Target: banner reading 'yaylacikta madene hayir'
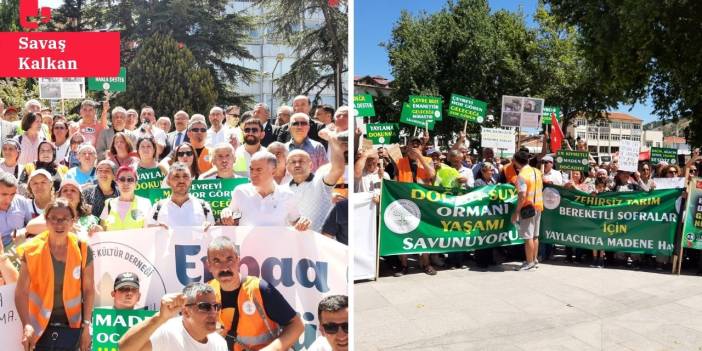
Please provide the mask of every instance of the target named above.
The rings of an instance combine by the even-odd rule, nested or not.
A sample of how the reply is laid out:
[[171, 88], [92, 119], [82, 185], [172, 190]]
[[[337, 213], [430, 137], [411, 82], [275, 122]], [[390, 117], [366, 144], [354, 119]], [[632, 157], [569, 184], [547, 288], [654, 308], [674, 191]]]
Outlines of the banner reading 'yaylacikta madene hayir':
[[600, 249], [611, 251], [665, 255], [672, 255], [673, 243], [681, 202], [681, 189], [670, 189], [647, 192], [613, 192], [600, 194], [594, 196], [575, 190], [571, 190], [560, 187], [547, 187], [544, 191], [544, 211], [541, 218], [540, 242], [557, 244], [588, 249]]
[[516, 189], [511, 185], [493, 185], [480, 187], [467, 191], [424, 186], [412, 183], [401, 183], [384, 180], [381, 204], [380, 247], [380, 255], [387, 255], [429, 252], [452, 252], [511, 245], [524, 243], [519, 237], [516, 226], [511, 223], [511, 216], [515, 209], [517, 198]]

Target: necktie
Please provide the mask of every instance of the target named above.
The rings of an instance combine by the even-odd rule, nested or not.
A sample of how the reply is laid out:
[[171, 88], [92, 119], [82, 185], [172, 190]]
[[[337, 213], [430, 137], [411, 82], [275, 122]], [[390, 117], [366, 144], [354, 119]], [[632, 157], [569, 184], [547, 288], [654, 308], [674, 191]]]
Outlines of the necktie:
[[175, 143], [175, 147], [179, 146], [181, 144], [182, 138], [182, 132], [178, 132], [177, 135], [177, 137]]

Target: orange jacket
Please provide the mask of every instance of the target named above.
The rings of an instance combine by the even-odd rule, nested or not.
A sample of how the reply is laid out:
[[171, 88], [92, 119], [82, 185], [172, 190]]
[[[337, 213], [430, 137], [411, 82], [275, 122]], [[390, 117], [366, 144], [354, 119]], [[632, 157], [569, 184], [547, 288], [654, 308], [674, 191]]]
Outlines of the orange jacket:
[[[408, 157], [402, 157], [397, 164], [397, 172], [398, 170], [397, 179], [399, 182], [412, 183], [414, 182], [410, 166], [410, 161]], [[431, 177], [427, 171], [422, 165], [422, 163], [418, 161], [417, 164], [417, 179], [418, 183], [428, 184], [431, 185]], [[428, 164], [432, 162], [431, 158], [427, 157], [423, 157]]]

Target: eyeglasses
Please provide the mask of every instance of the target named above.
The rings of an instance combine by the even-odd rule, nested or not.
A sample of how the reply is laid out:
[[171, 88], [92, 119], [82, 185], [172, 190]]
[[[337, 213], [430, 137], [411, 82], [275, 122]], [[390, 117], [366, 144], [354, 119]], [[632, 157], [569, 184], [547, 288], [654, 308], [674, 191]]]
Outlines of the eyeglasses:
[[257, 128], [244, 128], [244, 132], [247, 133], [258, 133], [260, 130]]
[[87, 156], [96, 156], [96, 153], [94, 152], [81, 152], [80, 155]]
[[129, 293], [129, 292], [133, 293], [137, 293], [139, 290], [139, 288], [135, 287], [128, 286], [124, 286], [117, 289], [116, 290], [117, 292], [124, 293]]
[[135, 178], [131, 177], [122, 177], [118, 178], [118, 181], [124, 183], [133, 183], [135, 182]]
[[182, 157], [187, 156], [191, 157], [193, 156], [193, 152], [191, 151], [179, 151], [181, 152], [177, 152], [176, 155], [178, 157]]
[[197, 133], [204, 133], [208, 130], [205, 128], [191, 128], [190, 131]]
[[81, 144], [84, 142], [82, 141], [76, 141], [72, 140], [71, 143], [72, 144]]
[[295, 121], [291, 123], [291, 125], [296, 127], [299, 126], [307, 126], [309, 123], [305, 121]]
[[237, 114], [227, 114], [227, 116], [237, 118], [241, 116]]
[[196, 306], [199, 311], [205, 313], [209, 312], [213, 310], [216, 312], [220, 311], [222, 307], [222, 304], [220, 303], [198, 302], [200, 303], [193, 303], [184, 305], [187, 306]]
[[56, 224], [61, 224], [69, 222], [73, 220], [73, 218], [69, 217], [58, 218], [56, 217], [47, 217], [46, 219], [50, 222]]
[[344, 332], [348, 334], [348, 324], [347, 322], [345, 323], [326, 323], [322, 324], [322, 326], [327, 334], [336, 334], [339, 330], [340, 327]]
[[64, 130], [67, 128], [63, 126], [55, 126], [52, 128], [60, 130]]

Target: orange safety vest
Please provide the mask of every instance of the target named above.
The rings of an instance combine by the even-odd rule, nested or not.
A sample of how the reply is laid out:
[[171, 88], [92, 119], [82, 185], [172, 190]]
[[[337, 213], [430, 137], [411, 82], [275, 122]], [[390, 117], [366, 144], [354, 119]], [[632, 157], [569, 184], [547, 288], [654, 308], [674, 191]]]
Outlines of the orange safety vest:
[[516, 188], [517, 186], [516, 182], [517, 180], [517, 173], [514, 167], [513, 163], [510, 163], [504, 167], [503, 170], [506, 179], [508, 183], [515, 185]]
[[198, 166], [200, 173], [203, 173], [209, 170], [213, 167], [209, 148], [205, 147], [202, 151], [198, 156], [197, 160]]
[[540, 211], [544, 211], [543, 196], [543, 182], [542, 175], [541, 171], [535, 168], [526, 165], [519, 171], [519, 176], [523, 178], [527, 185], [527, 189], [526, 204], [533, 204], [536, 209]]
[[[414, 182], [410, 166], [410, 161], [408, 157], [402, 157], [397, 164], [397, 172], [398, 170], [397, 179], [399, 182], [412, 183]], [[425, 183], [430, 185], [431, 179], [428, 173], [424, 168], [421, 163], [422, 162], [417, 161], [417, 180]], [[431, 158], [424, 157], [427, 163], [432, 162]]]
[[[271, 343], [281, 333], [281, 329], [277, 323], [269, 318], [264, 309], [263, 301], [260, 290], [260, 279], [255, 277], [246, 277], [241, 284], [238, 296], [237, 305], [239, 317], [236, 333], [236, 338], [233, 349], [234, 351], [255, 350], [259, 350]], [[232, 308], [228, 308], [221, 311], [219, 319], [226, 333], [231, 329], [235, 310]], [[216, 298], [217, 302], [221, 303], [221, 298], [220, 285], [216, 278], [207, 283], [215, 290]]]
[[[45, 231], [25, 243], [18, 248], [18, 254], [24, 255], [30, 278], [28, 298], [29, 323], [33, 326], [38, 339], [47, 328], [54, 305], [54, 273], [49, 244], [49, 232]], [[87, 249], [87, 244], [80, 241], [74, 233], [68, 233], [66, 238], [68, 242], [64, 276], [63, 281], [63, 303], [70, 328], [80, 328], [82, 319], [82, 297], [81, 276], [86, 265]]]

